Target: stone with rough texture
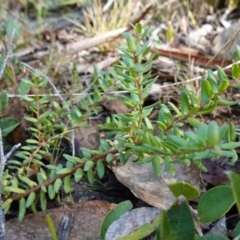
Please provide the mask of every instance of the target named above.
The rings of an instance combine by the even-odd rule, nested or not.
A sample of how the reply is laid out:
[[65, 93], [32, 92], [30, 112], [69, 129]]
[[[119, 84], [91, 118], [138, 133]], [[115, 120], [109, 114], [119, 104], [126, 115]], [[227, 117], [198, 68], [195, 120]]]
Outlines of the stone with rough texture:
[[48, 210], [45, 212], [40, 212], [38, 216], [33, 214], [27, 215], [21, 224], [15, 219], [6, 222], [6, 240], [52, 240], [47, 224], [46, 219], [46, 214], [49, 214], [53, 221], [56, 231], [57, 231], [60, 222], [65, 213], [73, 214], [73, 227], [70, 232], [68, 240], [96, 240], [100, 239], [99, 234], [100, 225], [104, 218], [107, 212], [115, 207], [117, 205], [107, 203], [107, 202], [95, 200], [96, 201], [89, 201], [83, 202], [61, 207]]

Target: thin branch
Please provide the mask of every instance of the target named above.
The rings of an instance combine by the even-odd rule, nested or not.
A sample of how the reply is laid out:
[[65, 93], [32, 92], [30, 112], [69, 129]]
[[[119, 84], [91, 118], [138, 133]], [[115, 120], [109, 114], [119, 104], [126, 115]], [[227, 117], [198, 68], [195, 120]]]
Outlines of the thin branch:
[[[59, 92], [57, 88], [55, 86], [51, 79], [45, 74], [41, 72], [40, 71], [40, 75], [46, 79], [47, 79], [49, 83], [52, 87], [56, 95], [57, 96], [58, 96], [64, 106], [65, 102], [65, 101], [62, 96]], [[71, 141], [72, 149], [72, 155], [75, 156], [75, 151], [76, 153], [74, 141], [75, 135], [74, 128], [72, 131], [71, 129], [72, 135]], [[32, 71], [35, 72], [35, 69], [29, 65], [25, 63], [21, 62], [22, 66], [23, 65]], [[69, 106], [68, 108], [67, 106], [67, 110], [70, 112]]]
[[[67, 176], [74, 174], [79, 168], [83, 168], [85, 163], [80, 163], [72, 168], [70, 172], [64, 174], [60, 174], [53, 178], [49, 179], [41, 184], [40, 184], [35, 187], [28, 190], [24, 193], [16, 195], [2, 199], [5, 201], [8, 199], [12, 199], [12, 201], [21, 200], [19, 199], [24, 198], [28, 196], [31, 192], [35, 192], [39, 191], [42, 187], [43, 186], [47, 187], [52, 184], [58, 179], [62, 179], [66, 177]], [[114, 148], [102, 154], [95, 156], [90, 159], [91, 161], [96, 162], [99, 160], [105, 159], [108, 154], [117, 154], [119, 150]]]

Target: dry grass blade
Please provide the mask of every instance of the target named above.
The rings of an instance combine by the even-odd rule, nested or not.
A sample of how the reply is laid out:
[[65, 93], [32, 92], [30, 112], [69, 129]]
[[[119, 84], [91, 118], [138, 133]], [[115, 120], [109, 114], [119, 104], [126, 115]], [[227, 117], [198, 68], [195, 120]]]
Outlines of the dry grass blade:
[[[69, 44], [66, 47], [67, 54], [71, 55], [77, 52], [88, 49], [92, 47], [97, 46], [106, 42], [112, 40], [117, 37], [119, 37], [120, 34], [132, 28], [131, 24], [127, 26], [111, 31], [109, 31], [93, 37], [92, 38], [88, 38], [84, 40], [77, 42]], [[143, 11], [133, 20], [133, 24], [137, 23], [138, 22], [143, 18], [144, 18], [151, 8], [151, 6], [153, 5], [150, 4], [146, 5]]]

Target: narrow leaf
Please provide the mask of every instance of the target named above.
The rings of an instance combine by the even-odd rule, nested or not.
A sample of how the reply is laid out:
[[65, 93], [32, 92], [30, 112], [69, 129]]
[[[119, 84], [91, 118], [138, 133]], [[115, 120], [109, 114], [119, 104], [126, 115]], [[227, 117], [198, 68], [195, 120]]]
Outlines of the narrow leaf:
[[204, 104], [208, 102], [211, 98], [213, 94], [210, 83], [205, 79], [201, 81], [201, 103]]
[[70, 176], [66, 176], [64, 179], [64, 189], [65, 193], [69, 193], [71, 190], [71, 182], [72, 184]]
[[46, 196], [44, 191], [40, 191], [40, 202], [42, 211], [46, 211], [47, 207], [47, 205]]
[[58, 178], [58, 180], [57, 178], [55, 182], [54, 183], [54, 189], [55, 193], [59, 193], [58, 192], [62, 184], [62, 180]]
[[46, 216], [46, 218], [47, 224], [52, 237], [52, 240], [58, 240], [58, 239], [54, 225], [52, 220], [50, 216], [49, 215], [48, 213]]
[[187, 115], [188, 114], [190, 109], [188, 96], [187, 95], [185, 91], [181, 91], [181, 111], [183, 116]]
[[23, 219], [25, 215], [26, 211], [26, 203], [25, 198], [21, 198], [20, 202], [19, 203], [19, 211], [18, 218], [18, 222], [21, 222]]
[[79, 170], [78, 168], [74, 174], [74, 176], [75, 182], [78, 182], [82, 179], [83, 175], [83, 171], [80, 167]]
[[97, 161], [97, 167], [96, 165], [97, 169], [97, 173], [100, 179], [104, 176], [105, 172], [105, 167], [102, 161], [100, 160]]
[[31, 192], [28, 197], [27, 199], [26, 206], [26, 207], [30, 207], [34, 201], [36, 197], [36, 193], [35, 192]]
[[89, 169], [87, 172], [87, 177], [90, 184], [93, 184], [94, 182], [94, 174], [92, 169]]

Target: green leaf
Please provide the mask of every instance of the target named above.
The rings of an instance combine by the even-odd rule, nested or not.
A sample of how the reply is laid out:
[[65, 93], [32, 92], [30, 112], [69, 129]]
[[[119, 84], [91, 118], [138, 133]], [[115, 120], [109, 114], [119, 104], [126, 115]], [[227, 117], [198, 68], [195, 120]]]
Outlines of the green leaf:
[[194, 132], [201, 137], [204, 141], [207, 141], [208, 135], [208, 125], [204, 123], [202, 124], [201, 124], [197, 130]]
[[135, 31], [136, 35], [140, 35], [142, 31], [142, 25], [139, 23], [138, 22], [135, 26]]
[[229, 85], [229, 81], [230, 80], [226, 79], [222, 81], [221, 85], [220, 85], [218, 90], [219, 94], [220, 94], [226, 91]]
[[82, 179], [83, 175], [83, 170], [80, 168], [78, 168], [76, 172], [74, 174], [74, 178], [75, 182], [78, 182]]
[[183, 116], [187, 115], [188, 114], [190, 109], [189, 100], [187, 95], [185, 91], [181, 91], [181, 111]]
[[169, 234], [170, 236], [170, 222], [168, 220], [167, 214], [165, 210], [161, 210], [161, 212], [160, 216], [161, 216], [160, 220], [160, 224], [157, 234], [160, 240], [166, 239], [167, 240], [171, 240]]
[[143, 46], [140, 47], [140, 45], [137, 49], [136, 55], [140, 57], [142, 57], [146, 56], [149, 52], [151, 48], [149, 45], [150, 40], [146, 42], [145, 42]]
[[0, 125], [0, 127], [2, 131], [2, 135], [5, 137], [17, 127], [20, 123], [18, 119], [12, 118], [3, 118], [5, 119], [1, 120]]
[[227, 142], [229, 143], [225, 143], [219, 144], [219, 147], [222, 149], [234, 149], [240, 147], [240, 142]]
[[107, 152], [108, 151], [110, 147], [109, 148], [109, 143], [105, 140], [104, 139], [100, 139], [100, 144], [101, 152]]
[[192, 90], [188, 90], [188, 95], [191, 103], [194, 108], [198, 108], [199, 106], [199, 102], [196, 95]]
[[90, 184], [93, 184], [94, 182], [94, 174], [92, 169], [89, 169], [87, 172], [87, 178]]
[[170, 42], [175, 35], [175, 31], [173, 26], [170, 22], [170, 24], [167, 29], [166, 34], [166, 38], [167, 42]]
[[11, 198], [6, 200], [1, 204], [2, 210], [3, 208], [5, 215], [7, 213], [10, 207], [13, 200]]
[[208, 75], [207, 79], [209, 82], [211, 86], [212, 90], [214, 94], [218, 93], [218, 87], [216, 79], [213, 72], [211, 71], [213, 70], [208, 70]]
[[161, 104], [161, 110], [159, 110], [164, 112], [164, 118], [165, 122], [167, 125], [171, 125], [173, 122], [173, 117], [169, 109], [165, 104]]
[[56, 173], [58, 175], [71, 173], [72, 171], [72, 169], [68, 168], [61, 168], [63, 169], [58, 169]]
[[222, 68], [218, 66], [217, 65], [217, 70], [219, 81], [221, 84], [224, 80], [228, 79], [227, 75], [226, 74]]
[[48, 186], [48, 195], [51, 200], [54, 199], [56, 193], [55, 192], [54, 187], [52, 184]]
[[[74, 164], [72, 162], [68, 161], [67, 160], [66, 166], [68, 169], [72, 169], [74, 166]], [[52, 178], [56, 176], [51, 176]]]
[[26, 116], [24, 116], [24, 118], [25, 120], [30, 122], [32, 123], [36, 123], [39, 121], [37, 119], [32, 117]]
[[69, 155], [67, 154], [63, 154], [64, 157], [69, 161], [74, 164], [79, 163], [83, 163], [84, 162], [81, 158], [74, 156]]
[[26, 206], [26, 207], [30, 207], [36, 198], [36, 193], [35, 192], [31, 192], [28, 197], [27, 199]]
[[236, 101], [231, 101], [224, 99], [220, 97], [218, 97], [218, 103], [225, 106], [234, 106], [238, 104], [240, 102]]
[[64, 186], [63, 186], [65, 193], [70, 193], [71, 191], [72, 184], [71, 177], [70, 176], [66, 176], [64, 179]]
[[[152, 121], [148, 119], [150, 118], [146, 118], [144, 119], [146, 126], [147, 130], [148, 128], [149, 133], [153, 134], [154, 127], [153, 126], [151, 122]], [[143, 132], [141, 134], [137, 133], [137, 134], [142, 135], [144, 135], [145, 131], [146, 130], [138, 129]]]
[[214, 146], [218, 144], [220, 140], [220, 129], [216, 121], [211, 121], [209, 125], [208, 125], [207, 142], [208, 146]]
[[208, 104], [203, 107], [202, 110], [198, 110], [197, 113], [199, 114], [203, 114], [201, 115], [211, 113], [216, 107], [218, 103], [218, 99], [217, 98], [213, 100], [210, 100]]
[[198, 120], [195, 118], [191, 118], [193, 117], [187, 119], [187, 120], [190, 125], [196, 128], [197, 128], [203, 124]]
[[166, 154], [164, 160], [165, 168], [165, 172], [167, 172], [171, 173], [172, 176], [176, 175], [175, 174], [175, 170], [173, 162], [171, 155], [166, 156]]
[[46, 86], [49, 82], [49, 80], [47, 79], [43, 80], [41, 79], [38, 84], [38, 87], [46, 87]]
[[58, 239], [54, 225], [52, 220], [50, 216], [48, 215], [50, 214], [46, 214], [46, 219], [49, 230], [51, 234], [52, 240], [58, 240]]
[[26, 83], [24, 84], [31, 86], [29, 87], [34, 87], [35, 86], [33, 82], [31, 80], [24, 78], [20, 80], [22, 81], [20, 82]]
[[236, 79], [240, 78], [240, 69], [239, 64], [235, 63], [234, 63], [232, 67], [232, 76], [235, 80]]
[[33, 139], [27, 139], [26, 142], [30, 144], [36, 144], [36, 146], [39, 142], [37, 140]]
[[42, 192], [47, 193], [47, 188], [46, 187], [42, 185], [41, 187], [41, 191], [44, 191]]
[[183, 134], [191, 140], [195, 142], [198, 147], [206, 147], [207, 145], [206, 141], [200, 136], [198, 135], [194, 132], [190, 131], [187, 131]]
[[122, 165], [124, 165], [127, 161], [129, 159], [125, 159], [125, 155], [121, 152], [119, 154], [119, 160]]
[[21, 194], [25, 193], [25, 190], [15, 187], [9, 186], [5, 186], [3, 189], [3, 191], [7, 191], [16, 193]]
[[119, 217], [123, 215], [125, 213], [131, 209], [132, 209], [133, 206], [131, 202], [127, 200], [117, 205], [116, 208], [113, 209], [108, 212], [105, 217], [102, 223], [101, 222], [100, 231], [100, 236], [101, 240], [105, 240], [105, 237], [107, 230], [111, 224], [115, 221], [119, 219]]
[[28, 82], [27, 84], [26, 82], [21, 80], [19, 87], [18, 86], [18, 91], [19, 95], [24, 95], [28, 94], [31, 88], [31, 86]]
[[194, 238], [195, 233], [195, 229], [193, 217], [188, 204], [186, 201], [181, 201], [179, 200], [166, 212], [166, 216], [162, 215], [161, 224], [160, 234], [161, 238], [159, 239], [174, 240], [193, 240]]
[[152, 134], [148, 133], [144, 136], [148, 135], [148, 137], [150, 141], [150, 143], [152, 146], [159, 147], [161, 146], [161, 142], [160, 138], [156, 137], [158, 136], [153, 136]]
[[149, 144], [144, 144], [143, 146], [147, 147], [148, 148], [152, 151], [157, 153], [167, 155], [171, 155], [171, 153], [170, 153], [159, 148], [160, 147], [153, 146]]
[[169, 102], [168, 104], [171, 106], [176, 113], [179, 118], [180, 116], [181, 118], [182, 114], [180, 111], [173, 103]]
[[145, 69], [143, 65], [139, 63], [140, 64], [136, 63], [134, 66], [135, 71], [139, 73], [145, 72]]
[[235, 228], [232, 233], [234, 238], [239, 237], [240, 235], [240, 220], [235, 227]]
[[211, 98], [213, 95], [212, 89], [210, 84], [209, 81], [208, 81], [205, 79], [204, 78], [201, 82], [201, 103], [204, 104], [208, 102]]
[[211, 157], [212, 153], [210, 149], [207, 149], [201, 152], [196, 152], [195, 155], [197, 155], [193, 157], [193, 160], [200, 160], [204, 159], [209, 158]]
[[[225, 124], [221, 126], [220, 129], [220, 134], [219, 138], [221, 139], [225, 137], [226, 133], [227, 134], [229, 130], [229, 126]], [[235, 139], [231, 140], [234, 141], [235, 141]]]
[[93, 168], [94, 164], [94, 162], [90, 160], [89, 160], [85, 163], [84, 167], [84, 171], [87, 171]]
[[25, 215], [26, 211], [26, 203], [25, 198], [21, 198], [20, 202], [19, 203], [19, 211], [18, 218], [18, 222], [21, 222], [23, 219]]
[[122, 34], [124, 37], [126, 39], [129, 50], [134, 53], [135, 51], [136, 53], [136, 45], [134, 37], [130, 34], [126, 32]]
[[229, 125], [229, 133], [230, 141], [235, 141], [236, 139], [236, 129], [234, 123], [231, 122]]
[[201, 171], [206, 172], [207, 172], [207, 168], [204, 166], [200, 160], [194, 160], [194, 162], [193, 162]]
[[168, 137], [173, 143], [174, 141], [174, 144], [178, 145], [180, 147], [187, 147], [189, 145], [188, 141], [187, 141], [183, 138], [179, 137], [175, 135], [169, 135]]
[[240, 87], [240, 83], [236, 83], [231, 86], [234, 88], [235, 88], [239, 89]]
[[105, 172], [105, 167], [102, 161], [100, 160], [98, 160], [97, 163], [96, 168], [97, 166], [96, 170], [97, 168], [97, 173], [100, 179], [104, 176]]
[[113, 161], [115, 157], [113, 154], [109, 153], [108, 155], [107, 153], [106, 160], [108, 163], [109, 163]]
[[240, 212], [240, 176], [236, 173], [232, 171], [228, 172], [227, 174], [231, 184], [231, 187], [234, 198], [235, 199], [239, 214]]
[[60, 188], [62, 184], [62, 180], [59, 178], [55, 180], [57, 181], [54, 182], [54, 189], [55, 193], [58, 193]]
[[38, 183], [41, 184], [44, 182], [44, 179], [41, 173], [38, 173], [37, 176]]
[[47, 207], [47, 204], [46, 195], [44, 191], [40, 191], [40, 202], [42, 211], [46, 211]]
[[143, 112], [141, 116], [143, 118], [145, 118], [149, 116], [153, 109], [153, 107], [149, 108], [145, 108], [144, 107]]
[[52, 179], [56, 177], [56, 169], [54, 168], [52, 169], [50, 169], [50, 171], [49, 178]]
[[178, 183], [169, 184], [168, 186], [171, 191], [174, 195], [176, 197], [180, 197], [178, 196], [183, 195], [187, 200], [191, 200], [198, 197], [200, 194], [199, 190], [197, 188], [190, 184], [185, 182], [176, 182]]
[[23, 99], [28, 102], [34, 102], [34, 99], [31, 97], [26, 96], [22, 96]]
[[227, 213], [230, 208], [232, 207], [235, 202], [232, 192], [231, 187], [229, 186], [219, 186], [211, 189], [206, 192], [202, 197], [199, 202], [198, 207], [198, 211], [199, 217], [201, 222], [206, 223], [215, 221], [222, 217], [223, 215]]
[[158, 121], [157, 122], [158, 128], [164, 130], [164, 132], [167, 128], [167, 125], [166, 127], [165, 123]]
[[161, 174], [161, 166], [162, 160], [158, 155], [154, 155], [152, 161], [151, 161], [154, 173], [156, 176], [160, 176]]
[[140, 145], [141, 146], [132, 146], [131, 148], [138, 153], [142, 153], [143, 151], [147, 154], [150, 154], [152, 151], [148, 148], [144, 146]]

